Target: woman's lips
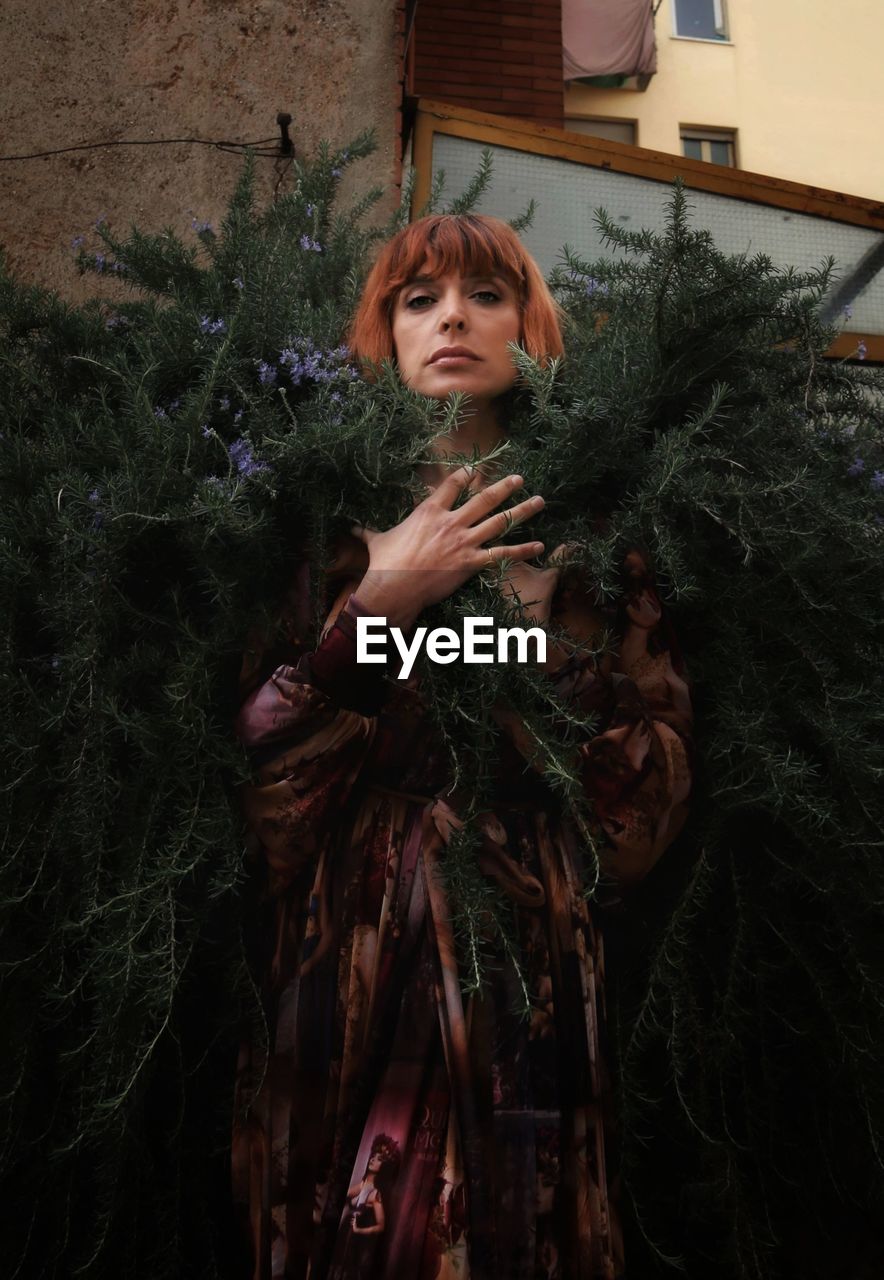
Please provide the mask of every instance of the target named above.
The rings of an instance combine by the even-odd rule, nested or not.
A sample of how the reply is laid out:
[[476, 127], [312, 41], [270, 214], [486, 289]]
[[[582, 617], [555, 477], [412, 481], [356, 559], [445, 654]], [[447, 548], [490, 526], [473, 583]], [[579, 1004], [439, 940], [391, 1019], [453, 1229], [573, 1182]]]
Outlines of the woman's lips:
[[480, 358], [469, 349], [459, 346], [442, 347], [430, 358], [429, 365], [445, 365], [462, 363], [466, 361], [476, 361]]

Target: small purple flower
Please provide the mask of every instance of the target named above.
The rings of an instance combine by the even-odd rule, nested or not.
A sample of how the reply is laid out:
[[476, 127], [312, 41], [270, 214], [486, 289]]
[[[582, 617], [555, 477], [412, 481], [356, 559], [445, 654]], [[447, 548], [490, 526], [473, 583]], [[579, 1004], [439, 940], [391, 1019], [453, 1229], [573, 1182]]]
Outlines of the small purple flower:
[[859, 360], [865, 360], [867, 353], [867, 346], [864, 340], [861, 339], [857, 346], [857, 356]]
[[316, 210], [316, 206], [312, 203], [308, 203], [305, 210], [306, 214], [308, 218], [312, 218], [315, 214]]
[[306, 251], [322, 252], [322, 247], [320, 243], [304, 233], [300, 238], [299, 242], [302, 249]]
[[125, 317], [116, 314], [107, 318], [105, 322], [106, 329], [114, 330], [120, 327], [125, 327], [127, 323]]
[[342, 400], [342, 396], [340, 392], [336, 391], [330, 395], [330, 400], [335, 403], [340, 403]]
[[234, 415], [233, 421], [234, 425], [238, 425], [241, 420], [243, 416], [244, 411], [240, 408]]
[[199, 325], [202, 333], [212, 335], [226, 333], [227, 329], [226, 323], [222, 318], [212, 319], [205, 315], [200, 317]]
[[277, 373], [275, 368], [266, 361], [260, 361], [257, 367], [259, 380], [261, 384], [265, 386], [272, 385], [276, 382]]
[[843, 308], [843, 314], [846, 320], [850, 320], [853, 314], [853, 310], [851, 304], [847, 303]]
[[123, 262], [116, 261], [111, 264], [109, 269], [114, 273], [120, 275], [124, 275], [128, 274], [128, 267]]
[[61, 659], [59, 655], [54, 655], [50, 662], [51, 669], [54, 671], [58, 671], [61, 666]]
[[857, 456], [847, 471], [848, 476], [857, 477], [865, 470], [865, 461], [859, 456]]
[[339, 167], [333, 167], [331, 170], [331, 176], [335, 179], [339, 179], [342, 174], [342, 169]]
[[884, 487], [884, 471], [879, 470], [875, 470], [870, 479], [871, 488], [876, 491], [881, 491]]
[[95, 253], [93, 260], [93, 264], [96, 271], [100, 273], [104, 272], [106, 264], [106, 256], [101, 253]]
[[230, 407], [230, 401], [228, 396], [224, 396], [219, 399], [219, 408], [224, 412], [229, 411]]
[[597, 294], [608, 295], [610, 291], [608, 284], [589, 275], [584, 282], [584, 288], [587, 296], [591, 297]]
[[250, 478], [269, 469], [265, 464], [260, 462], [255, 459], [250, 443], [241, 436], [228, 447], [228, 454], [239, 475], [245, 478]]
[[98, 504], [100, 500], [100, 492], [98, 488], [94, 488], [88, 495], [88, 501], [94, 505]]
[[241, 291], [244, 287], [244, 283], [241, 277], [237, 276], [233, 278], [232, 283], [234, 287]]
[[96, 230], [100, 229], [102, 226], [106, 225], [107, 221], [107, 217], [106, 213], [100, 213], [97, 217], [93, 225]]
[[212, 224], [208, 221], [201, 221], [194, 217], [191, 223], [192, 228], [199, 234], [213, 233]]
[[74, 250], [81, 248], [86, 238], [81, 234], [74, 237], [71, 242], [71, 248]]
[[175, 398], [170, 402], [168, 407], [171, 414], [178, 411], [181, 405], [181, 398]]
[[200, 429], [202, 436], [207, 439], [211, 438], [214, 433], [208, 423], [203, 423]]
[[161, 405], [154, 408], [154, 416], [160, 421], [164, 421], [168, 420], [168, 415], [165, 409]]

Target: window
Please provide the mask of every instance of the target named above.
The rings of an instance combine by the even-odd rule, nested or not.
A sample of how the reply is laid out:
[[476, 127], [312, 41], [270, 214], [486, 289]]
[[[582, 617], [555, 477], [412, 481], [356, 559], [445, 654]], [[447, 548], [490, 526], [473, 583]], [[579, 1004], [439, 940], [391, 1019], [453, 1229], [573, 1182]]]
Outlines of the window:
[[675, 32], [677, 36], [709, 40], [729, 40], [724, 9], [724, 0], [673, 0], [675, 15]]
[[565, 117], [565, 129], [584, 134], [635, 145], [636, 141], [636, 121], [605, 118]]
[[735, 149], [735, 132], [710, 128], [682, 128], [681, 130], [681, 142], [683, 155], [687, 158], [733, 167], [736, 165]]

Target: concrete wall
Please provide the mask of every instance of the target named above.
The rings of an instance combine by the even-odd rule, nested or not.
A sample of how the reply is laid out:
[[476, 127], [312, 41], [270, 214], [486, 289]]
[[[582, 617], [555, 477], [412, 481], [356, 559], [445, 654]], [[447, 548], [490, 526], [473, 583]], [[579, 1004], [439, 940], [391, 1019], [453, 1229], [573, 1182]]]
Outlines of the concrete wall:
[[[396, 125], [402, 87], [400, 0], [77, 0], [5, 0], [0, 12], [2, 155], [50, 150], [80, 142], [187, 137], [244, 140], [278, 137], [277, 111], [293, 115], [292, 135], [298, 152], [310, 151], [324, 137], [339, 146], [372, 124], [380, 144], [377, 156], [347, 172], [344, 189], [357, 189], [379, 181], [392, 186], [385, 213], [397, 200], [392, 184], [399, 179]], [[0, 239], [19, 278], [52, 286], [71, 299], [115, 287], [88, 277], [81, 281], [72, 265], [71, 239], [105, 213], [113, 229], [172, 227], [190, 234], [191, 217], [216, 223], [243, 163], [240, 157], [193, 144], [143, 147], [108, 147], [39, 159], [0, 163]], [[272, 159], [258, 161], [260, 191], [269, 198], [278, 175]]]
[[743, 169], [875, 199], [884, 199], [884, 157], [876, 139], [884, 99], [880, 68], [884, 37], [884, 4], [879, 0], [730, 0], [727, 6], [730, 44], [676, 38], [672, 0], [664, 0], [657, 16], [658, 71], [645, 93], [572, 86], [566, 92], [565, 115], [611, 117], [637, 120], [637, 145], [680, 154], [679, 126], [716, 126], [737, 131], [737, 165]]

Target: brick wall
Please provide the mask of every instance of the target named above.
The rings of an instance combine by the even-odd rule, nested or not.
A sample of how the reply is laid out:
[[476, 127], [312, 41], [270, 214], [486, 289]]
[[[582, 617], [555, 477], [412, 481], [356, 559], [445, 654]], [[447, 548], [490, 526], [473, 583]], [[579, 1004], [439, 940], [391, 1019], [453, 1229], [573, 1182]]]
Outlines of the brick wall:
[[418, 96], [430, 97], [477, 110], [522, 117], [537, 123], [563, 127], [561, 0], [420, 0], [417, 7], [412, 92]]

